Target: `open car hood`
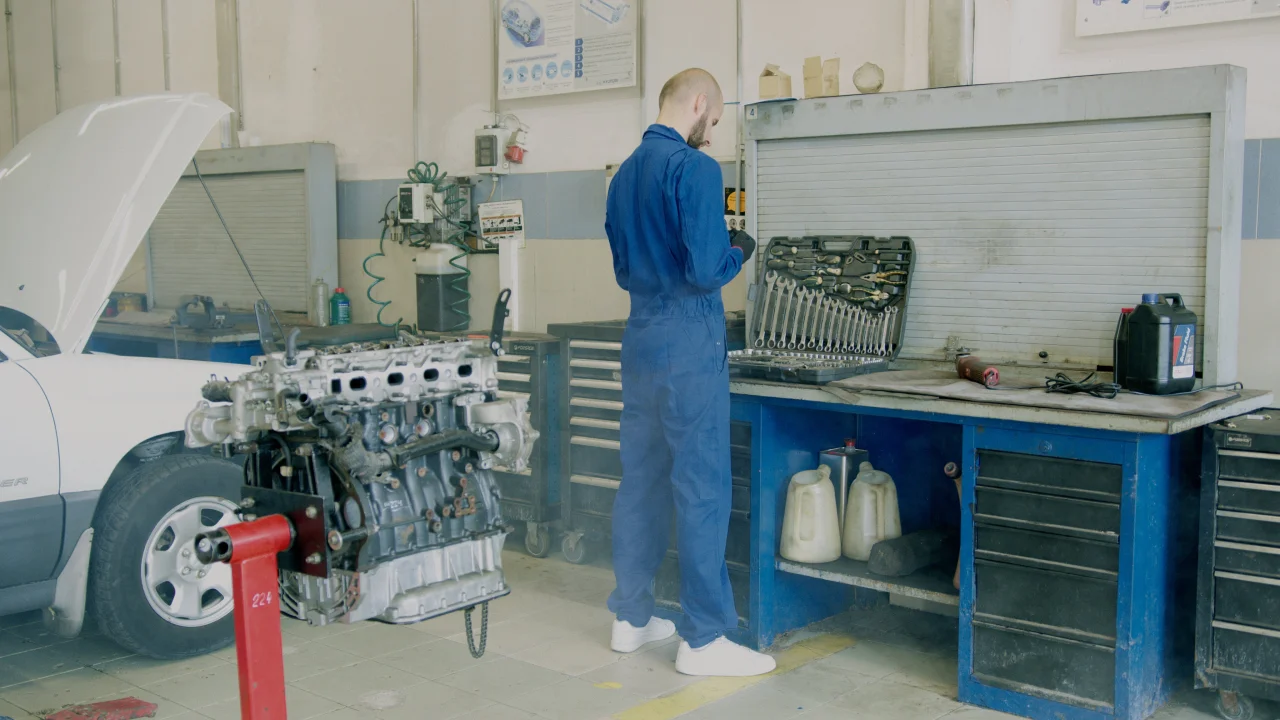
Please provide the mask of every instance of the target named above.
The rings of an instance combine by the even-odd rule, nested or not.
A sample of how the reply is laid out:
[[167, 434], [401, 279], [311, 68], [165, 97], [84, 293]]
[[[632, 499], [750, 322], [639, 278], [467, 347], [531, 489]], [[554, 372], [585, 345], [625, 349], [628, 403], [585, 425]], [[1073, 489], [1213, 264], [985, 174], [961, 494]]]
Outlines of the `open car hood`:
[[165, 94], [111, 99], [66, 110], [27, 136], [0, 163], [0, 305], [18, 310], [39, 322], [52, 334], [64, 354], [82, 351], [113, 289], [152, 222], [200, 145], [230, 108], [207, 94]]

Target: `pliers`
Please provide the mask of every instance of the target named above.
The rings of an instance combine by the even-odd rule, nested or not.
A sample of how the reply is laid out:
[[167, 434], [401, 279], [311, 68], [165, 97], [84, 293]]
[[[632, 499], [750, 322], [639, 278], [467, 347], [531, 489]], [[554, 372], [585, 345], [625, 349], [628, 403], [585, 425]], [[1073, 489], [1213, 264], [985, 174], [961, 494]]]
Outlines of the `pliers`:
[[865, 281], [878, 284], [896, 286], [902, 286], [906, 284], [907, 272], [902, 270], [892, 270], [862, 275], [859, 278]]
[[877, 302], [889, 299], [891, 297], [890, 293], [878, 290], [869, 289], [859, 286], [851, 289], [843, 296], [850, 301], [857, 302], [870, 301]]

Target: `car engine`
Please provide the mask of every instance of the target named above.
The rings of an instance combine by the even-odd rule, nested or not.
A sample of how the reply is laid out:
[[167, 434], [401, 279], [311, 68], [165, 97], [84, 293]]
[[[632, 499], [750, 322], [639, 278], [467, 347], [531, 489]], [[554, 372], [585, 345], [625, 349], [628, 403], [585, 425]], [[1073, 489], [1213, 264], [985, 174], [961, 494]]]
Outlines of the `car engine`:
[[401, 331], [397, 339], [300, 350], [291, 341], [288, 349], [255, 358], [252, 370], [238, 380], [212, 380], [203, 388], [204, 399], [188, 417], [186, 435], [189, 447], [221, 446], [228, 455], [246, 456], [242, 516], [246, 520], [277, 513], [287, 515], [296, 531], [292, 548], [279, 556], [281, 605], [285, 613], [317, 625], [374, 619], [392, 623], [411, 623], [485, 603], [510, 592], [502, 573], [501, 550], [508, 531], [500, 516], [499, 492], [491, 468], [498, 464], [519, 471], [526, 467], [538, 434], [531, 425], [524, 398], [499, 398], [495, 344], [462, 340], [440, 342]]

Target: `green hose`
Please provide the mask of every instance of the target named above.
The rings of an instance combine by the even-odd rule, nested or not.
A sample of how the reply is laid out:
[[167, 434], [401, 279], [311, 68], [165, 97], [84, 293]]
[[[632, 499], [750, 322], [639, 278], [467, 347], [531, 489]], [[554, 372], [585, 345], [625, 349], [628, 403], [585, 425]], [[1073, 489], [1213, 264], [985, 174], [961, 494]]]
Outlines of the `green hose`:
[[[467, 286], [471, 273], [467, 266], [459, 262], [473, 252], [465, 243], [467, 233], [475, 234], [469, 223], [452, 220], [453, 212], [468, 201], [459, 194], [457, 183], [442, 184], [448, 173], [440, 171], [436, 163], [418, 162], [405, 173], [410, 182], [430, 184], [445, 195], [444, 208], [437, 208], [445, 227], [442, 241], [461, 251], [449, 260], [450, 265], [460, 272], [450, 280], [450, 286], [458, 299], [450, 303], [448, 310], [462, 318], [450, 331], [467, 330], [470, 325], [469, 302], [471, 298]], [[378, 251], [367, 256], [362, 264], [363, 272], [373, 280], [366, 291], [367, 299], [378, 307], [376, 320], [380, 326], [398, 327], [404, 319], [399, 317], [393, 324], [382, 320], [383, 311], [393, 302], [376, 300], [373, 295], [374, 288], [385, 280], [384, 276], [377, 275], [368, 268], [368, 262], [379, 257], [385, 257], [384, 244], [393, 219], [389, 210], [396, 199], [394, 195], [384, 208], [383, 225]], [[405, 225], [405, 244], [417, 248], [424, 248], [432, 244], [425, 226]]]

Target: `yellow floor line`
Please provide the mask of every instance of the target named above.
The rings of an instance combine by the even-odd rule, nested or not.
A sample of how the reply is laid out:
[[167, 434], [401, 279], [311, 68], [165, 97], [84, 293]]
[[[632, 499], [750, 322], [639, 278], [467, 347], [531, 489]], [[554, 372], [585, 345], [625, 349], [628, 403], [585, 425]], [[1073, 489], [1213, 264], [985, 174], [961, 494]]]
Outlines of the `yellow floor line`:
[[786, 649], [776, 656], [777, 668], [768, 675], [743, 678], [710, 678], [696, 682], [670, 695], [655, 699], [613, 715], [614, 720], [670, 720], [731, 695], [759, 683], [768, 678], [793, 671], [811, 662], [830, 656], [855, 644], [855, 639], [846, 635], [820, 635], [803, 641]]

